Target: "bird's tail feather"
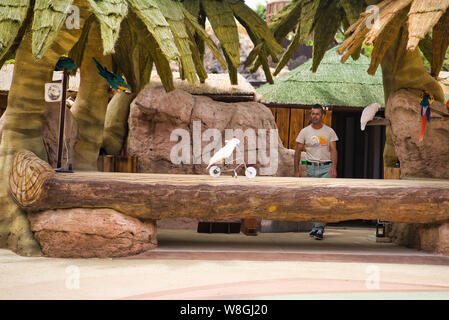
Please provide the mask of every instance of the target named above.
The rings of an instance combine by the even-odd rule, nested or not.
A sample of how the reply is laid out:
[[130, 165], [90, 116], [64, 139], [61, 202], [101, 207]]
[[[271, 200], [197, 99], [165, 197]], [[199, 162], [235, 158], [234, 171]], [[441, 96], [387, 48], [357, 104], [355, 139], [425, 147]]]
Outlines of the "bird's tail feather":
[[427, 119], [424, 115], [422, 118], [422, 123], [420, 135], [419, 139], [420, 143], [422, 141], [424, 136]]
[[104, 69], [101, 65], [96, 59], [94, 56], [93, 59], [99, 71], [102, 72], [104, 71]]

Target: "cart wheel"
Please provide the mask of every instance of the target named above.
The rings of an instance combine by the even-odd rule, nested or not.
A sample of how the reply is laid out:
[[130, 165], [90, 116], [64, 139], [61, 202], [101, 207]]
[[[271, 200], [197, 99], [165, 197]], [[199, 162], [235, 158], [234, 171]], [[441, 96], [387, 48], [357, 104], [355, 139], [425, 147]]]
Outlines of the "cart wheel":
[[245, 173], [246, 177], [250, 178], [254, 178], [257, 174], [257, 172], [255, 168], [253, 167], [248, 167], [245, 171]]
[[213, 166], [209, 169], [209, 173], [212, 177], [216, 177], [220, 176], [221, 173], [221, 169], [217, 166]]

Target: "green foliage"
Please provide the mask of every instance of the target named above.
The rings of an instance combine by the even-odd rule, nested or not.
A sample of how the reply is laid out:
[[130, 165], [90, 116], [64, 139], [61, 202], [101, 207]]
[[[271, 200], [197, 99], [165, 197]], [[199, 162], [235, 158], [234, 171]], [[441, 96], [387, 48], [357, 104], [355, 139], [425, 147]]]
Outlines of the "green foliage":
[[122, 21], [128, 12], [128, 3], [124, 0], [87, 0], [89, 4], [91, 10], [99, 20], [100, 24], [102, 40], [103, 42], [104, 54], [109, 54], [114, 52], [114, 47], [119, 35], [120, 26]]
[[368, 45], [363, 44], [362, 47], [362, 54], [367, 57], [371, 59], [373, 48], [374, 48], [373, 45], [368, 46]]
[[266, 19], [266, 3], [265, 5], [263, 4], [258, 4], [255, 10], [255, 11], [260, 18], [265, 21]]
[[42, 58], [42, 57], [53, 42], [64, 22], [69, 8], [74, 0], [36, 0], [34, 8], [34, 15], [32, 27], [33, 34], [32, 35], [32, 45], [33, 55], [38, 59]]

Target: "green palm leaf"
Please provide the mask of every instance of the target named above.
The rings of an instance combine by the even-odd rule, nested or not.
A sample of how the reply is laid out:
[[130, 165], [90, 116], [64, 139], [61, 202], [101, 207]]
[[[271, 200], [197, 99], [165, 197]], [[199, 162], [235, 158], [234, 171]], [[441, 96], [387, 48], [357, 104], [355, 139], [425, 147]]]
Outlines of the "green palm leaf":
[[57, 35], [65, 20], [69, 8], [72, 4], [73, 0], [36, 0], [34, 10], [34, 17], [32, 27], [33, 34], [32, 37], [32, 47], [33, 55], [38, 59], [42, 58], [42, 57]]
[[225, 54], [227, 61], [231, 63], [234, 68], [238, 67], [240, 63], [239, 40], [238, 31], [233, 12], [227, 2], [215, 0], [202, 0], [201, 3], [204, 10], [216, 35], [219, 40]]
[[251, 31], [253, 33], [263, 40], [266, 44], [266, 47], [270, 53], [275, 56], [278, 54], [283, 52], [283, 49], [280, 45], [276, 40], [264, 21], [257, 15], [257, 13], [247, 6], [240, 0], [227, 0], [236, 17], [240, 20], [245, 22], [245, 24]]
[[164, 17], [159, 8], [154, 0], [127, 0], [133, 12], [140, 18], [154, 38], [161, 50], [162, 54], [166, 56], [168, 60], [179, 60], [180, 54], [177, 48], [171, 31], [170, 26]]
[[227, 65], [225, 60], [221, 54], [219, 50], [213, 41], [203, 28], [198, 24], [197, 19], [193, 16], [184, 8], [182, 8], [183, 13], [185, 18], [185, 22], [190, 26], [203, 41], [205, 41], [214, 56], [218, 61], [223, 69], [225, 70], [227, 69]]
[[30, 0], [1, 0], [0, 3], [0, 59], [5, 55], [8, 50], [12, 45], [17, 35], [22, 24], [25, 20], [30, 3]]
[[176, 44], [180, 53], [180, 57], [182, 64], [183, 75], [185, 76], [189, 83], [194, 83], [198, 81], [195, 65], [192, 55], [189, 36], [186, 29], [184, 21], [184, 17], [179, 3], [174, 1], [160, 0], [154, 0], [159, 7], [162, 13], [169, 24]]
[[95, 15], [98, 19], [100, 23], [101, 33], [103, 43], [104, 55], [114, 53], [114, 47], [119, 35], [121, 23], [126, 16], [128, 12], [128, 3], [124, 0], [87, 0], [91, 10]]
[[318, 18], [315, 25], [314, 30], [314, 36], [313, 57], [311, 70], [315, 72], [333, 40], [338, 29], [341, 23], [341, 8], [338, 0], [333, 0], [327, 8], [323, 8], [323, 12]]

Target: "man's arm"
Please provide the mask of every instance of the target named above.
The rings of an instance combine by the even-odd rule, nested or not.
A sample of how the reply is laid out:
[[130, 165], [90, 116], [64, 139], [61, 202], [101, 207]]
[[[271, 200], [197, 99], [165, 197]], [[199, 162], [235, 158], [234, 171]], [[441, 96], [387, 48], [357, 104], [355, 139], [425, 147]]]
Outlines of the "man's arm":
[[297, 177], [301, 177], [301, 173], [299, 167], [301, 159], [301, 152], [303, 149], [304, 148], [304, 144], [300, 143], [297, 143], [296, 146], [294, 160], [294, 176]]
[[332, 166], [330, 170], [330, 174], [332, 178], [336, 178], [337, 176], [337, 167], [338, 155], [337, 150], [336, 141], [332, 141], [331, 143], [330, 141], [330, 150], [331, 154]]

